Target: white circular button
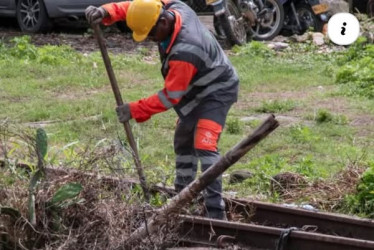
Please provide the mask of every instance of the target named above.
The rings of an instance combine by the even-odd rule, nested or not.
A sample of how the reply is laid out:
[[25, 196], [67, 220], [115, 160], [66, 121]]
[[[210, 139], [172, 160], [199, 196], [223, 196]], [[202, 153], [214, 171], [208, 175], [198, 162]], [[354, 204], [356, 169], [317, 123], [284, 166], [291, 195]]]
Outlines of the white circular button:
[[337, 13], [331, 17], [328, 23], [328, 29], [327, 31], [329, 39], [334, 43], [338, 45], [350, 45], [356, 41], [360, 33], [360, 25], [358, 19], [353, 15], [349, 13]]

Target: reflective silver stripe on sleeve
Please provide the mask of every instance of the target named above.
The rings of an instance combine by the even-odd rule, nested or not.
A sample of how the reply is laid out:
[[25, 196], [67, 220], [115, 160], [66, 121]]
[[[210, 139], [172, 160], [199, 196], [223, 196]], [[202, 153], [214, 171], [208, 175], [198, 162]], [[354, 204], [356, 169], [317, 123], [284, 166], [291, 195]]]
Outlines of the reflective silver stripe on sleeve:
[[185, 91], [168, 91], [167, 89], [167, 94], [169, 97], [170, 98], [176, 99], [181, 97], [187, 92]]
[[206, 87], [203, 91], [196, 95], [195, 99], [194, 99], [181, 108], [180, 111], [183, 115], [187, 115], [189, 113], [199, 104], [201, 99], [218, 90], [223, 88], [228, 87], [236, 83], [234, 82], [236, 81], [227, 81], [229, 82], [224, 82], [212, 84], [211, 86]]
[[179, 177], [190, 177], [194, 176], [194, 174], [192, 168], [186, 168], [188, 169], [181, 168], [177, 168], [176, 171], [176, 175]]
[[216, 154], [218, 155], [212, 156], [207, 156], [199, 157], [199, 159], [202, 165], [209, 165], [209, 166], [219, 161], [220, 157], [220, 155]]
[[197, 157], [196, 157], [192, 155], [177, 155], [176, 158], [176, 162], [179, 163], [192, 163], [196, 165], [198, 160]]
[[158, 96], [161, 102], [165, 107], [165, 108], [169, 109], [169, 108], [173, 107], [173, 105], [167, 98], [163, 92], [164, 91], [159, 91], [158, 94]]

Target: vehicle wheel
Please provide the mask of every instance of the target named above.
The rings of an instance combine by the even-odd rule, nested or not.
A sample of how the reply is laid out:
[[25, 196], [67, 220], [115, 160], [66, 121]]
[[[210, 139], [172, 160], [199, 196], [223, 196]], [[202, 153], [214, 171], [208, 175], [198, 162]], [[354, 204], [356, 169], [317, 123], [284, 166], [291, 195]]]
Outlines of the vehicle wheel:
[[128, 33], [132, 32], [130, 28], [127, 25], [125, 21], [120, 21], [122, 22], [117, 22], [116, 25], [119, 30], [124, 33]]
[[214, 17], [214, 27], [218, 36], [222, 38], [224, 36], [228, 40], [231, 45], [244, 45], [247, 41], [247, 34], [243, 21], [242, 23], [241, 12], [238, 6], [231, 0], [226, 0], [226, 9], [225, 13], [217, 17]]
[[16, 14], [18, 23], [22, 31], [34, 33], [37, 32], [47, 32], [50, 27], [50, 21], [48, 16], [46, 10], [43, 0], [19, 0], [17, 4]]
[[316, 32], [322, 32], [323, 26], [324, 23], [315, 15], [312, 9], [309, 5], [302, 3], [297, 5], [296, 6], [296, 11], [298, 15], [300, 22], [301, 22], [302, 30], [300, 30], [300, 34], [302, 34], [306, 31], [311, 28]]
[[369, 0], [367, 4], [367, 13], [369, 17], [374, 17], [374, 0]]
[[260, 10], [258, 14], [262, 13], [260, 20], [255, 26], [250, 28], [248, 35], [253, 37], [254, 40], [272, 40], [276, 36], [277, 36], [283, 27], [284, 17], [284, 9], [282, 4], [277, 0], [267, 0], [264, 9]]

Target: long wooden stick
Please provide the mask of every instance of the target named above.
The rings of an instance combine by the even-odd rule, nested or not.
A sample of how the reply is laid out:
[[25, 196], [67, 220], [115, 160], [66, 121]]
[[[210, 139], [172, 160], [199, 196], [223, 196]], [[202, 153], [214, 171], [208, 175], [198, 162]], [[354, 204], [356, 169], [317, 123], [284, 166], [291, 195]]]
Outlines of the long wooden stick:
[[262, 125], [255, 130], [252, 134], [241, 141], [228, 152], [216, 163], [207, 170], [196, 180], [191, 183], [186, 187], [176, 196], [171, 199], [169, 203], [155, 212], [155, 215], [139, 228], [131, 234], [124, 245], [119, 249], [130, 249], [132, 244], [144, 238], [149, 234], [154, 233], [170, 214], [176, 213], [197, 197], [199, 193], [203, 190], [212, 182], [256, 145], [269, 134], [279, 126], [278, 122], [272, 114], [266, 119]]
[[[100, 28], [98, 24], [91, 25], [92, 26], [99, 45], [100, 49], [106, 69], [116, 101], [117, 106], [123, 105], [123, 101], [120, 92], [114, 72], [111, 63], [102, 34]], [[124, 122], [124, 127], [132, 152], [132, 154], [138, 174], [140, 183], [146, 200], [148, 203], [150, 198], [149, 191], [147, 187], [146, 180], [141, 162], [139, 156], [137, 148], [129, 122]]]

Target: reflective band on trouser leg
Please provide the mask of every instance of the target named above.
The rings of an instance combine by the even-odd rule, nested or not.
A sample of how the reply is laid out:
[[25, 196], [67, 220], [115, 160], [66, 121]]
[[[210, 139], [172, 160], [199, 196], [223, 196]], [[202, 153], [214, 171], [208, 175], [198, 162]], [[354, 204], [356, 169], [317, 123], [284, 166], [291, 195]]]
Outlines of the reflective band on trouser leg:
[[[225, 207], [222, 197], [222, 180], [221, 176], [218, 178], [205, 189], [204, 195], [205, 205], [208, 213], [208, 217], [222, 219]], [[202, 171], [206, 171], [209, 167], [216, 163], [220, 158], [219, 152], [214, 152], [203, 150], [197, 150], [198, 157], [201, 163]]]
[[196, 176], [197, 168], [197, 159], [195, 156], [191, 155], [177, 155], [176, 164], [176, 172], [175, 187], [178, 192], [186, 186], [193, 181]]
[[194, 155], [193, 142], [194, 127], [180, 120], [177, 125], [174, 138], [174, 148], [176, 156], [176, 177], [174, 182], [176, 191], [178, 192], [180, 191], [191, 182], [193, 181], [196, 175], [197, 169], [197, 159]]

